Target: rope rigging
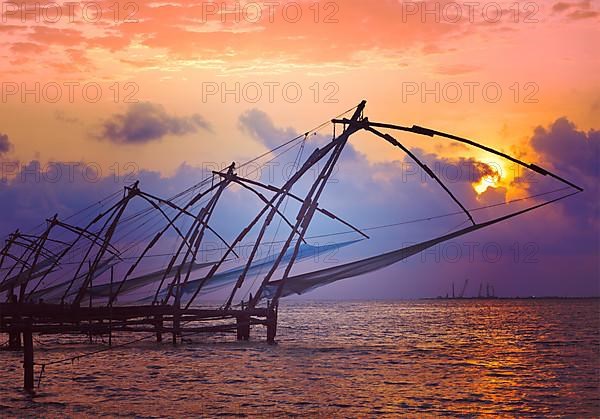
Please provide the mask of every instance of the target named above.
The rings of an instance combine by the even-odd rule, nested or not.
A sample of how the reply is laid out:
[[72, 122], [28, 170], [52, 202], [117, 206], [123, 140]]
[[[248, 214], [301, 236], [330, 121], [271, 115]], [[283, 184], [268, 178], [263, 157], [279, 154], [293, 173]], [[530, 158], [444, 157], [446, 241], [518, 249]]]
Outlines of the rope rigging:
[[[156, 291], [157, 297], [164, 283], [168, 290], [164, 305], [173, 294], [172, 290], [186, 285], [203, 240], [205, 230], [226, 245], [211, 250], [226, 250], [225, 254], [199, 283], [186, 307], [190, 305], [202, 287], [220, 268], [223, 263], [230, 261], [228, 254], [238, 256], [234, 248], [252, 247], [252, 254], [225, 307], [230, 305], [236, 290], [243, 284], [257, 249], [266, 245], [269, 253], [277, 246], [281, 247], [273, 265], [264, 278], [258, 292], [254, 296], [254, 305], [288, 249], [292, 252], [283, 277], [289, 273], [301, 244], [308, 240], [354, 234], [369, 238], [366, 232], [441, 219], [462, 214], [467, 216], [467, 221], [476, 226], [471, 213], [540, 197], [569, 189], [565, 187], [512, 200], [468, 209], [433, 171], [397, 139], [377, 129], [402, 131], [430, 137], [438, 136], [472, 145], [517, 163], [544, 176], [550, 176], [579, 191], [583, 189], [532, 163], [528, 164], [491, 148], [466, 139], [415, 125], [411, 127], [373, 122], [363, 115], [365, 102], [362, 103], [331, 119], [237, 166], [235, 170], [254, 165], [244, 178], [229, 168], [229, 172], [212, 172], [195, 184], [167, 199], [161, 198], [140, 190], [136, 184], [111, 194], [55, 223], [76, 239], [66, 239], [23, 234], [3, 250], [2, 256], [13, 260], [13, 266], [8, 268], [0, 265], [0, 271], [8, 272], [1, 284], [7, 280], [17, 264], [31, 278], [36, 277], [35, 269], [39, 270], [37, 257], [56, 261], [41, 278], [29, 296], [41, 286], [41, 291], [53, 287], [50, 275], [60, 269], [62, 276], [73, 275], [62, 297], [63, 302], [72, 289], [78, 291], [74, 302], [79, 303], [94, 276], [99, 276], [120, 262], [132, 263], [122, 281], [118, 281], [118, 290], [109, 300], [113, 300], [141, 262], [152, 258], [171, 257], [170, 262]], [[317, 202], [325, 185], [324, 181], [331, 173], [349, 137], [359, 131], [369, 132], [400, 149], [434, 180], [461, 210], [419, 218], [357, 228], [320, 207]], [[208, 222], [222, 191], [234, 184], [253, 193], [265, 207], [245, 229], [229, 244]], [[296, 148], [292, 166], [295, 173], [283, 186], [277, 187], [247, 178]], [[291, 189], [305, 173], [323, 159], [327, 161], [325, 166], [305, 197], [292, 193]], [[348, 229], [320, 234], [307, 234], [309, 225], [317, 212], [345, 225]], [[318, 148], [302, 162], [308, 138], [330, 124], [333, 128], [333, 139], [322, 148]], [[67, 219], [74, 221], [102, 206], [103, 212], [82, 228], [66, 224]], [[243, 298], [247, 297], [266, 267], [262, 266], [256, 271], [252, 271]], [[291, 201], [296, 201], [300, 205], [295, 221], [286, 216]], [[279, 217], [269, 242], [264, 235], [273, 215]], [[286, 240], [277, 239], [283, 222], [292, 230]], [[171, 252], [152, 252], [148, 251], [160, 240]], [[125, 208], [133, 198], [139, 198], [132, 214], [125, 213]], [[250, 238], [249, 233], [260, 224], [262, 228], [257, 238]], [[10, 246], [23, 249], [21, 255], [8, 252]], [[336, 124], [343, 125], [343, 131], [337, 136]], [[262, 188], [271, 194], [269, 198], [255, 188]], [[354, 115], [349, 119], [343, 117], [351, 111]], [[71, 260], [61, 260], [67, 252]], [[185, 265], [187, 273], [181, 272]]]
[[[54, 318], [44, 325], [57, 334], [70, 327], [78, 333], [101, 334], [108, 330], [112, 339], [113, 325], [120, 331], [156, 332], [118, 345], [58, 360], [37, 363], [41, 368], [38, 387], [47, 366], [73, 361], [146, 340], [160, 333], [172, 333], [174, 342], [183, 335], [181, 325], [199, 321], [236, 320], [236, 325], [224, 324], [185, 329], [228, 332], [237, 328], [239, 338], [243, 326], [262, 324], [267, 326], [267, 339], [274, 339], [273, 321], [280, 298], [304, 293], [336, 281], [370, 273], [389, 266], [442, 242], [485, 228], [556, 202], [583, 191], [580, 187], [547, 170], [470, 140], [415, 125], [411, 127], [373, 122], [363, 115], [366, 102], [362, 101], [359, 105], [237, 166], [233, 163], [221, 171], [212, 172], [195, 184], [165, 200], [141, 190], [136, 182], [60, 220], [55, 217], [33, 228], [46, 227], [37, 234], [11, 233], [0, 253], [0, 271], [6, 272], [0, 283], [0, 293], [9, 298], [1, 306], [13, 310], [11, 319], [16, 325], [23, 319], [29, 322], [23, 328], [31, 338], [33, 320], [45, 319], [47, 308], [56, 309]], [[351, 135], [367, 131], [401, 150], [429, 175], [458, 207], [456, 211], [358, 228], [321, 207], [319, 201]], [[397, 139], [379, 129], [407, 132], [428, 137], [441, 137], [471, 145], [512, 161], [543, 176], [549, 176], [568, 186], [501, 202], [467, 208], [430, 168]], [[330, 246], [335, 250], [371, 237], [365, 233], [462, 215], [460, 223], [441, 235], [413, 244], [356, 260], [298, 274], [292, 271], [294, 264], [307, 259], [306, 249], [311, 247], [309, 240], [353, 234], [361, 236], [357, 240], [338, 241]], [[221, 197], [233, 184], [259, 200], [257, 211], [247, 211], [249, 220], [228, 219], [228, 228], [238, 233], [228, 242], [212, 225], [212, 216], [224, 207]], [[297, 147], [291, 175], [280, 187], [247, 178]], [[551, 198], [487, 220], [475, 222], [472, 213], [544, 197]], [[221, 253], [219, 259], [199, 263], [197, 256], [204, 252], [203, 241], [208, 233], [219, 239]], [[319, 234], [308, 234], [317, 213], [345, 226], [342, 230]], [[304, 156], [309, 138], [331, 123], [333, 128], [333, 139]], [[220, 290], [225, 286], [223, 305], [205, 310], [195, 299]], [[137, 268], [150, 258], [168, 258], [167, 263], [160, 263], [160, 270], [148, 263], [154, 271], [140, 275]], [[228, 264], [242, 259], [234, 249], [251, 248], [250, 256], [232, 268]], [[238, 171], [251, 165], [256, 166], [243, 178]], [[257, 252], [267, 245], [267, 258], [262, 258]], [[26, 308], [36, 315], [22, 316], [21, 310]], [[302, 193], [292, 189], [298, 184], [307, 190]], [[196, 277], [191, 274], [202, 269], [209, 271]], [[241, 212], [230, 204], [224, 211]], [[119, 315], [113, 324], [113, 310], [120, 310]], [[114, 282], [115, 267], [122, 271]], [[312, 169], [316, 174], [315, 179], [307, 179]], [[285, 223], [283, 239], [278, 235]], [[3, 267], [3, 263], [10, 259], [11, 266]], [[170, 326], [163, 327], [163, 315]], [[120, 304], [134, 295], [135, 300]], [[42, 303], [41, 296], [52, 301]], [[344, 128], [337, 133], [337, 123]], [[30, 281], [36, 286], [27, 290]], [[18, 287], [18, 300], [13, 292]]]

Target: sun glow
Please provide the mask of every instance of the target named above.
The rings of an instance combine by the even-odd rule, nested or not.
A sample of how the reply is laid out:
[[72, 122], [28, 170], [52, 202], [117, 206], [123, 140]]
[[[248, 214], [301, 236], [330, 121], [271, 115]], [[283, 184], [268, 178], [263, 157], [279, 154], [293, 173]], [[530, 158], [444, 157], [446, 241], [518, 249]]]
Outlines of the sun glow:
[[494, 176], [488, 176], [482, 177], [477, 183], [473, 183], [473, 187], [477, 194], [480, 195], [484, 193], [490, 187], [494, 188], [498, 187], [499, 175]]
[[489, 187], [496, 188], [501, 186], [503, 176], [501, 174], [506, 173], [503, 166], [501, 166], [496, 163], [487, 165], [492, 169], [492, 174], [487, 174], [481, 177], [477, 182], [473, 182], [472, 185], [476, 193], [480, 195], [487, 191]]

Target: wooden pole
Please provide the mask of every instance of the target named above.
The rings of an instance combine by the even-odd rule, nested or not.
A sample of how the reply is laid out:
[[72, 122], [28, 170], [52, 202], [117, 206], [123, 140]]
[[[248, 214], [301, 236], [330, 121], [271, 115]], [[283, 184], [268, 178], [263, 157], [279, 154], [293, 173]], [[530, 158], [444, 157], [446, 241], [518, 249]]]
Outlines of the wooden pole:
[[12, 350], [20, 350], [22, 345], [21, 344], [21, 332], [19, 331], [11, 331], [13, 332], [9, 332], [9, 349]]
[[[280, 283], [276, 290], [272, 300], [274, 304], [277, 304], [288, 276], [290, 273], [297, 256], [302, 242], [318, 205], [318, 201], [348, 140], [351, 135], [360, 129], [358, 121], [362, 114], [366, 101], [362, 101], [357, 107], [351, 119], [350, 124], [338, 138], [328, 144], [332, 146], [331, 153], [317, 179], [311, 186], [309, 191], [305, 197], [304, 203], [301, 207], [296, 218], [296, 224], [287, 239], [277, 258], [264, 278], [253, 300], [249, 302], [249, 307], [254, 308], [261, 299], [261, 295], [270, 280], [282, 261], [284, 256], [290, 247], [298, 229], [300, 229], [293, 252], [281, 277]], [[321, 151], [326, 150], [325, 146]]]
[[173, 345], [177, 345], [177, 335], [179, 334], [180, 324], [180, 284], [177, 284], [177, 286], [174, 305], [173, 324], [172, 341]]
[[267, 343], [271, 345], [275, 344], [275, 340], [277, 329], [277, 304], [269, 304], [268, 308], [267, 317]]
[[236, 317], [236, 324], [237, 340], [243, 340], [248, 341], [250, 336], [250, 316], [246, 314], [241, 314]]
[[91, 271], [91, 262], [88, 262], [89, 269], [88, 271], [90, 276], [89, 283], [89, 313], [90, 317], [89, 324], [89, 343], [92, 344], [92, 321], [91, 317], [92, 299], [92, 279], [93, 274]]
[[[20, 350], [22, 345], [21, 344], [21, 330], [14, 330], [9, 331], [9, 350]], [[17, 304], [17, 300], [12, 288], [11, 288], [9, 292], [9, 297], [8, 301], [12, 304]], [[15, 322], [19, 322], [20, 318], [19, 316], [12, 316], [10, 320], [13, 326]]]
[[109, 347], [112, 347], [112, 304], [113, 298], [112, 294], [113, 292], [114, 272], [114, 266], [111, 266], [110, 285], [109, 296], [110, 294], [109, 301]]
[[24, 376], [24, 389], [29, 392], [33, 392], [34, 388], [34, 366], [33, 345], [32, 328], [31, 321], [29, 318], [25, 327], [23, 330], [24, 351], [23, 352], [24, 356], [23, 360]]
[[156, 318], [155, 319], [156, 339], [158, 343], [162, 342], [162, 334], [163, 320], [162, 315], [158, 315], [154, 317]]
[[241, 314], [236, 316], [236, 333], [238, 341], [242, 340], [249, 341], [250, 331], [250, 315], [245, 313], [245, 309], [244, 300], [241, 303]]
[[236, 319], [236, 339], [239, 341], [243, 340], [243, 331], [241, 325], [241, 316], [237, 316]]

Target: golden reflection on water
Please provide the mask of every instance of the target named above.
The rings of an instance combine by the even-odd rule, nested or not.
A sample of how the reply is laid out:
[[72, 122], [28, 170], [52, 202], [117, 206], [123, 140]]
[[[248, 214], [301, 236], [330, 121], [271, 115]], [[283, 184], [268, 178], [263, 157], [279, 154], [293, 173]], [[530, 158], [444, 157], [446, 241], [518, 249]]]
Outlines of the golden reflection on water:
[[[549, 415], [600, 416], [599, 390], [600, 304], [599, 300], [437, 301], [413, 302], [289, 303], [280, 308], [279, 345], [272, 347], [264, 344], [264, 331], [253, 330], [254, 341], [238, 343], [230, 336], [213, 339], [194, 337], [194, 342], [176, 346], [146, 342], [108, 352], [70, 364], [49, 368], [37, 396], [29, 398], [21, 392], [21, 360], [18, 354], [2, 353], [0, 416], [31, 414], [58, 416], [135, 415], [139, 416], [242, 415], [262, 415], [281, 416], [296, 414], [317, 417], [360, 417], [376, 415], [443, 416], [545, 416]], [[37, 361], [56, 359], [98, 348], [83, 343], [83, 338], [61, 337], [62, 345], [55, 345], [56, 337], [42, 337], [36, 348]]]

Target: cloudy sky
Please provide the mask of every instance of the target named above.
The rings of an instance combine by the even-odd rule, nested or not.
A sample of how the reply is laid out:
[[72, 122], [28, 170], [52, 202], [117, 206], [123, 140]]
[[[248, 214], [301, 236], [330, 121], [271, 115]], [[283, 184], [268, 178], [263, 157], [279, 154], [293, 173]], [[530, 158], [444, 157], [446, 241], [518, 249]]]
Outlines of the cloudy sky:
[[[470, 138], [553, 171], [585, 188], [584, 193], [417, 257], [392, 268], [327, 287], [311, 296], [323, 298], [403, 298], [442, 295], [469, 277], [471, 295], [481, 283], [491, 282], [500, 295], [599, 295], [599, 167], [600, 66], [597, 49], [600, 9], [591, 1], [410, 2], [392, 1], [201, 2], [197, 1], [116, 2], [110, 1], [71, 3], [35, 1], [2, 2], [0, 59], [0, 156], [2, 166], [0, 235], [4, 236], [18, 227], [26, 229], [55, 213], [69, 214], [139, 178], [144, 189], [167, 197], [203, 178], [208, 168], [246, 161], [340, 114], [366, 98], [366, 114], [371, 120], [408, 125], [416, 124]], [[359, 227], [371, 227], [456, 210], [432, 181], [423, 180], [403, 153], [374, 136], [362, 134], [352, 138], [322, 204]], [[447, 180], [468, 209], [505, 202], [563, 187], [560, 183], [524, 173], [508, 162], [450, 141], [400, 135], [396, 136]], [[418, 239], [424, 230], [392, 231], [362, 250], [373, 253]], [[331, 126], [308, 139], [307, 147], [316, 147], [331, 137]], [[500, 247], [502, 256], [489, 255]]]

